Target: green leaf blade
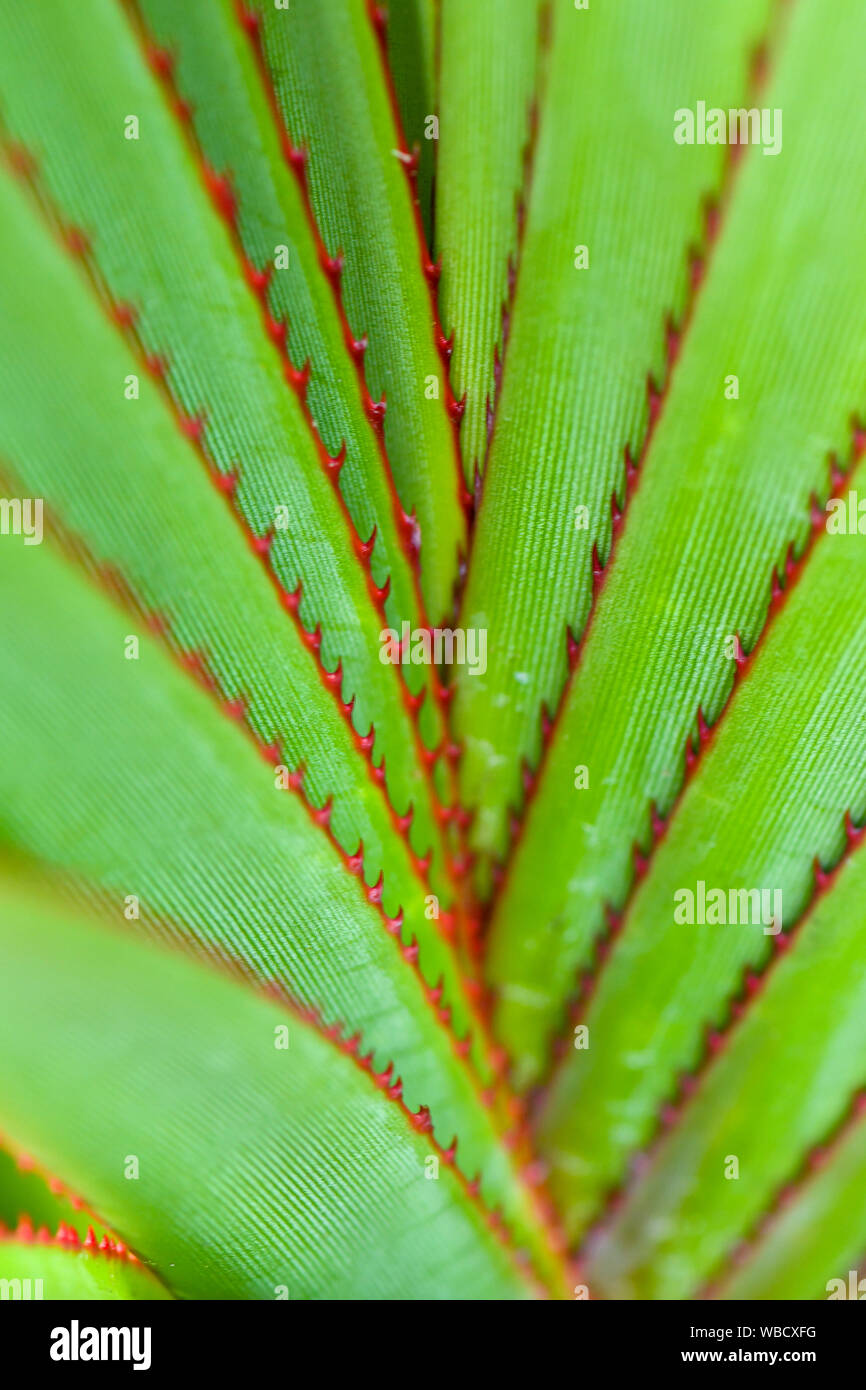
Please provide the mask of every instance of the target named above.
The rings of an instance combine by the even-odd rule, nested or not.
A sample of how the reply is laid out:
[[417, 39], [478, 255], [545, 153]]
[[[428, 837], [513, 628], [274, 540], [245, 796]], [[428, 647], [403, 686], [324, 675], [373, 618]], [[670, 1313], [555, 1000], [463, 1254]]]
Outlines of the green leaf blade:
[[495, 363], [503, 359], [503, 316], [518, 255], [518, 205], [523, 191], [524, 159], [531, 133], [530, 115], [538, 74], [539, 9], [534, 0], [486, 1], [468, 6], [457, 0], [444, 0], [441, 23], [440, 125], [438, 155], [437, 252], [442, 262], [440, 301], [445, 331], [455, 335], [450, 378], [457, 398], [467, 397], [460, 430], [466, 486], [473, 490], [477, 474], [484, 471], [488, 439], [488, 414], [495, 402]]
[[[856, 851], [796, 936], [718, 1059], [709, 1065], [699, 1089], [683, 1108], [682, 1117], [629, 1192], [625, 1203], [597, 1245], [588, 1266], [588, 1276], [608, 1297], [688, 1298], [710, 1279], [740, 1238], [747, 1235], [784, 1185], [799, 1175], [805, 1154], [819, 1146], [847, 1112], [851, 1096], [866, 1080], [862, 1057], [866, 1035], [862, 960], [866, 916], [863, 905], [866, 882], [866, 855]], [[827, 1264], [816, 1257], [805, 1264], [820, 1277]], [[866, 1241], [863, 1225], [847, 1247]], [[838, 1240], [838, 1217], [832, 1239]]]
[[[853, 128], [839, 73], [851, 67], [862, 20], [859, 10], [848, 9], [820, 46], [824, 18], [818, 6], [806, 5], [794, 12], [777, 79], [763, 100], [785, 110], [785, 157], [765, 158], [752, 148], [743, 167], [639, 486], [629, 506], [620, 539], [491, 928], [490, 975], [501, 992], [500, 1026], [528, 1081], [539, 1075], [550, 1030], [599, 929], [605, 903], [620, 906], [633, 876], [633, 846], [650, 841], [651, 803], [666, 815], [683, 780], [685, 739], [694, 733], [698, 709], [712, 725], [733, 686], [733, 639], [748, 653], [766, 621], [774, 566], [782, 571], [790, 543], [798, 554], [809, 536], [810, 494], [827, 499], [830, 452], [846, 457], [852, 413], [861, 407], [866, 376], [866, 261], [857, 229], [866, 204], [845, 173], [866, 132]], [[739, 399], [725, 398], [725, 377], [736, 369], [741, 385]], [[729, 312], [735, 293], [751, 306], [743, 320]], [[824, 108], [827, 122], [817, 139], [810, 113]], [[576, 787], [575, 770], [589, 767], [589, 787]], [[815, 246], [815, 257], [802, 258], [805, 243]], [[528, 910], [537, 926], [524, 931]]]
[[[44, 1244], [18, 1239], [13, 1232], [10, 1236], [0, 1235], [0, 1285], [4, 1290], [3, 1298], [29, 1297], [54, 1301], [165, 1301], [172, 1297], [145, 1267], [129, 1260], [61, 1245]], [[20, 1295], [16, 1290], [19, 1283], [23, 1289]]]
[[[582, 1231], [598, 1211], [604, 1194], [622, 1181], [628, 1156], [650, 1139], [658, 1110], [677, 1093], [677, 1078], [695, 1069], [706, 1051], [705, 1032], [730, 1020], [746, 969], [764, 970], [773, 953], [772, 935], [759, 924], [717, 924], [710, 915], [689, 925], [680, 912], [681, 891], [758, 889], [780, 894], [785, 929], [795, 926], [815, 892], [814, 860], [832, 867], [846, 846], [845, 812], [859, 825], [866, 813], [860, 768], [866, 751], [862, 721], [851, 719], [849, 703], [864, 686], [866, 629], [861, 613], [846, 602], [847, 585], [866, 567], [866, 552], [856, 535], [824, 534], [733, 700], [637, 890], [584, 1015], [591, 1041], [588, 1051], [571, 1051], [547, 1097], [538, 1138], [555, 1167], [553, 1180], [572, 1232]], [[821, 642], [815, 641], [815, 613], [823, 614]]]
[[453, 430], [447, 412], [447, 376], [437, 341], [433, 307], [422, 267], [425, 250], [415, 232], [413, 209], [379, 45], [365, 0], [323, 0], [315, 5], [297, 5], [283, 11], [257, 4], [263, 48], [293, 143], [308, 151], [307, 176], [312, 203], [329, 252], [343, 254], [342, 286], [349, 320], [358, 336], [368, 336], [367, 377], [373, 396], [386, 399], [385, 438], [405, 510], [415, 512], [420, 526], [426, 608], [433, 624], [450, 614], [458, 572], [458, 553], [466, 547], [466, 527], [460, 499], [461, 477]]
[[[750, 51], [765, 28], [768, 4], [735, 3], [712, 13], [681, 0], [592, 6], [584, 12], [563, 0], [553, 8], [552, 48], [534, 161], [525, 235], [499, 403], [462, 612], [463, 624], [487, 628], [489, 659], [484, 676], [459, 675], [454, 727], [467, 746], [462, 766], [462, 800], [477, 811], [471, 842], [484, 861], [503, 858], [508, 848], [509, 808], [521, 804], [521, 762], [537, 767], [542, 747], [542, 705], [554, 712], [568, 673], [567, 627], [580, 634], [591, 606], [593, 546], [606, 559], [611, 538], [611, 496], [625, 497], [625, 448], [637, 459], [649, 420], [647, 377], [661, 384], [666, 368], [666, 315], [679, 322], [690, 292], [689, 248], [702, 243], [705, 199], [720, 187], [727, 154], [723, 146], [678, 147], [673, 138], [674, 111], [712, 91], [719, 104], [738, 105], [745, 91]], [[580, 246], [588, 248], [588, 268], [578, 268]], [[611, 101], [609, 93], [628, 93], [630, 99]]]
[[[504, 1212], [552, 1283], [563, 1275], [518, 1160], [504, 1145], [504, 1118], [481, 1086], [492, 1077], [485, 1044], [448, 936], [422, 913], [416, 940], [350, 869], [298, 791], [284, 790], [248, 739], [156, 644], [143, 635], [138, 662], [123, 659], [127, 620], [48, 549], [0, 546], [0, 575], [15, 601], [2, 610], [2, 639], [12, 658], [1, 669], [0, 725], [16, 756], [4, 761], [0, 778], [3, 838], [11, 848], [50, 865], [128, 929], [166, 937], [197, 956], [220, 961], [241, 976], [320, 1012], [325, 1022], [360, 1031], [380, 1069], [393, 1062], [409, 1106], [430, 1106], [444, 1148], [457, 1135], [466, 1166], [481, 1173], [481, 1193]], [[47, 727], [65, 750], [63, 775], [47, 802], [42, 790], [53, 777], [53, 745], [41, 735]], [[91, 734], [84, 736], [76, 713], [88, 708]], [[55, 666], [65, 672], [62, 690], [51, 679]]]
[[[234, 497], [243, 523], [258, 538], [272, 533], [267, 562], [286, 591], [302, 586], [299, 619], [309, 634], [321, 623], [321, 658], [328, 673], [342, 663], [341, 699], [353, 703], [354, 726], [364, 735], [374, 726], [377, 760], [386, 759], [388, 787], [399, 815], [415, 807], [415, 843], [422, 854], [433, 844], [441, 864], [445, 850], [436, 818], [434, 790], [397, 671], [379, 659], [383, 616], [371, 598], [369, 578], [355, 553], [357, 536], [327, 475], [299, 401], [283, 377], [279, 354], [265, 332], [259, 306], [246, 283], [228, 233], [210, 203], [186, 140], [145, 62], [140, 43], [114, 5], [88, 0], [88, 8], [67, 13], [59, 30], [48, 16], [31, 11], [12, 22], [4, 49], [5, 117], [14, 135], [37, 154], [38, 178], [64, 215], [93, 234], [93, 258], [114, 299], [135, 305], [141, 346], [150, 354], [170, 353], [166, 381], [187, 417], [205, 410], [204, 450], [218, 473], [241, 473]], [[40, 85], [20, 82], [27, 50], [41, 49]], [[104, 23], [106, 38], [121, 54], [113, 64], [103, 63], [91, 37]], [[124, 115], [132, 106], [139, 115], [142, 135], [138, 142], [123, 139]], [[87, 130], [86, 163], [76, 145], [76, 130]], [[65, 119], [55, 120], [56, 101], [65, 102]], [[288, 526], [276, 524], [280, 507], [288, 514]], [[113, 234], [120, 217], [125, 236]]]
[[[411, 1127], [405, 1112], [347, 1055], [307, 1023], [216, 975], [129, 938], [57, 915], [57, 909], [16, 896], [6, 885], [0, 922], [4, 954], [2, 1025], [3, 1049], [13, 1073], [2, 1100], [2, 1123], [55, 1167], [86, 1184], [88, 1194], [179, 1297], [264, 1298], [289, 1297], [521, 1297], [532, 1292], [524, 1277], [444, 1162], [435, 1181], [424, 1178], [431, 1138]], [[85, 1072], [99, 1079], [98, 1101], [81, 1114], [70, 1081]], [[123, 1171], [129, 1153], [138, 1158], [138, 1179], [130, 1182]], [[46, 982], [42, 962], [50, 955], [57, 967]], [[279, 1030], [288, 1028], [288, 1048], [276, 1047]]]

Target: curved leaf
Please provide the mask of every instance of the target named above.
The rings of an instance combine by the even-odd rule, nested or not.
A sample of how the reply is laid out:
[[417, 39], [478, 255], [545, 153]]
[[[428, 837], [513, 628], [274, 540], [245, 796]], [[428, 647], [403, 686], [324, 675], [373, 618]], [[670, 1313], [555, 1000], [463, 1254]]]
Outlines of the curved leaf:
[[532, 105], [537, 78], [539, 10], [536, 0], [479, 0], [468, 6], [460, 0], [443, 0], [441, 23], [441, 63], [436, 246], [442, 265], [440, 299], [444, 328], [455, 337], [450, 379], [458, 399], [466, 395], [466, 407], [460, 431], [466, 486], [474, 489], [477, 472], [483, 472], [487, 452], [488, 416], [494, 404], [496, 365], [502, 361], [504, 342], [503, 313], [510, 295], [510, 281], [516, 270], [520, 202], [523, 190], [523, 160], [530, 137]]
[[[472, 1006], [450, 942], [435, 920], [426, 921], [423, 942], [401, 934], [401, 918], [389, 919], [376, 890], [365, 889], [356, 864], [340, 853], [301, 790], [258, 756], [249, 739], [143, 634], [138, 660], [124, 660], [127, 620], [49, 551], [48, 547], [0, 546], [0, 577], [14, 600], [0, 611], [0, 639], [9, 657], [0, 672], [0, 729], [13, 754], [0, 768], [3, 837], [8, 843], [55, 866], [103, 901], [115, 919], [145, 926], [321, 1012], [325, 1021], [361, 1031], [380, 1068], [393, 1061], [410, 1105], [430, 1105], [444, 1146], [457, 1134], [467, 1168], [480, 1171], [484, 1197], [497, 1204], [555, 1278], [560, 1274], [531, 1191], [520, 1172], [521, 1155], [502, 1143], [504, 1121], [482, 1088], [466, 1053], [490, 1076], [483, 1038], [462, 1038]], [[64, 749], [62, 773], [56, 778], [57, 747]], [[81, 729], [80, 712], [87, 709], [89, 731]], [[52, 677], [63, 670], [62, 688]]]
[[[507, 847], [508, 808], [519, 804], [522, 759], [536, 766], [542, 744], [541, 704], [554, 711], [568, 672], [566, 627], [581, 632], [592, 598], [593, 545], [605, 557], [611, 545], [611, 495], [625, 496], [624, 449], [637, 459], [650, 419], [646, 375], [662, 382], [666, 360], [666, 316], [679, 323], [689, 296], [689, 248], [702, 240], [704, 200], [720, 187], [727, 152], [722, 145], [680, 146], [673, 139], [674, 111], [710, 94], [720, 106], [740, 105], [751, 51], [765, 27], [769, 4], [738, 0], [719, 8], [696, 7], [688, 0], [629, 0], [577, 10], [569, 0], [556, 0], [547, 84], [535, 155], [523, 253], [511, 320], [508, 349], [463, 607], [463, 624], [488, 629], [487, 674], [459, 680], [454, 726], [467, 747], [461, 769], [464, 802], [477, 808], [472, 845], [486, 856], [502, 857]], [[589, 264], [583, 269], [581, 247], [588, 248]]]
[[[532, 1293], [531, 1282], [424, 1128], [346, 1048], [296, 1013], [148, 944], [59, 914], [57, 909], [5, 881], [1, 896], [0, 925], [4, 962], [0, 986], [0, 1039], [9, 1070], [0, 1105], [0, 1124], [83, 1190], [176, 1295], [183, 1297], [258, 1298], [293, 1297], [513, 1297]], [[93, 1101], [83, 1118], [75, 1095], [77, 1078], [85, 1073], [95, 1082]], [[439, 1156], [437, 1179], [425, 1175]], [[127, 1178], [134, 1157], [138, 1178]], [[46, 978], [44, 960], [55, 965]]]
[[[775, 951], [770, 916], [780, 917], [786, 932], [794, 931], [817, 886], [815, 864], [833, 866], [846, 846], [845, 812], [859, 825], [866, 815], [862, 769], [866, 753], [866, 722], [852, 715], [866, 693], [866, 613], [848, 601], [849, 588], [866, 581], [866, 550], [858, 534], [824, 534], [734, 697], [637, 890], [586, 1003], [584, 1017], [590, 1040], [589, 1050], [572, 1049], [546, 1099], [539, 1137], [554, 1166], [553, 1184], [567, 1208], [565, 1222], [576, 1233], [597, 1210], [601, 1195], [622, 1177], [627, 1155], [650, 1137], [656, 1111], [677, 1094], [677, 1077], [694, 1069], [706, 1049], [704, 1032], [736, 1017], [744, 971], [764, 972]], [[755, 915], [750, 901], [744, 925], [737, 898], [736, 923], [727, 920], [731, 890], [767, 890], [767, 910]], [[796, 1160], [796, 1140], [763, 1131], [764, 1162]], [[725, 917], [698, 908], [699, 882], [726, 895]], [[828, 1099], [852, 1080], [838, 1056], [835, 1076], [823, 1073], [819, 1088]], [[839, 931], [854, 934], [859, 918], [845, 915], [844, 898], [839, 910]], [[804, 1072], [791, 1074], [792, 1104], [806, 1083]], [[834, 1047], [843, 1033], [839, 1017], [827, 1045]], [[689, 924], [684, 889], [692, 893], [693, 922]], [[797, 1032], [801, 1024], [792, 1015], [787, 1026]], [[821, 633], [816, 635], [815, 614], [822, 614]], [[862, 465], [852, 480], [856, 484], [866, 473]], [[789, 1091], [777, 1077], [778, 1093]]]
[[[651, 802], [666, 815], [684, 778], [683, 748], [700, 710], [712, 726], [730, 693], [736, 667], [735, 651], [750, 652], [767, 619], [773, 569], [783, 572], [789, 543], [799, 555], [810, 532], [810, 495], [828, 496], [828, 452], [846, 452], [851, 414], [866, 401], [866, 261], [859, 225], [866, 213], [866, 190], [846, 173], [866, 137], [866, 111], [851, 112], [842, 76], [853, 77], [864, 12], [856, 4], [837, 8], [835, 26], [825, 31], [823, 9], [809, 2], [794, 12], [778, 75], [764, 101], [784, 111], [784, 155], [774, 159], [750, 150], [634, 497], [579, 661], [491, 928], [490, 974], [503, 995], [498, 1023], [504, 1039], [526, 1062], [524, 1075], [536, 1076], [549, 1032], [602, 920], [603, 904], [621, 905], [632, 876], [633, 845], [650, 841]], [[811, 618], [817, 660], [833, 637], [817, 607]], [[750, 304], [747, 316], [729, 313], [734, 294]], [[726, 394], [726, 376], [739, 376], [739, 398]], [[821, 825], [812, 825], [812, 854], [820, 847]], [[780, 743], [777, 756], [786, 761], [791, 745]], [[820, 136], [812, 115], [817, 108], [823, 112]], [[588, 770], [589, 786], [581, 786], [580, 766]]]
[[452, 404], [439, 332], [424, 275], [426, 249], [414, 232], [412, 198], [387, 85], [377, 36], [366, 0], [322, 0], [281, 10], [256, 2], [263, 48], [292, 140], [309, 152], [307, 171], [311, 200], [329, 251], [343, 256], [342, 285], [348, 317], [357, 335], [368, 336], [367, 377], [374, 398], [386, 398], [385, 436], [403, 506], [417, 515], [424, 556], [424, 592], [431, 621], [438, 622], [451, 612], [459, 551], [465, 547], [465, 521], [460, 503], [461, 473], [448, 407]]
[[[145, 59], [144, 47], [113, 0], [86, 0], [82, 5], [52, 13], [32, 7], [9, 14], [0, 59], [4, 117], [10, 135], [35, 162], [37, 186], [58, 207], [62, 222], [78, 224], [89, 262], [115, 304], [129, 306], [146, 359], [163, 377], [183, 413], [182, 427], [199, 438], [220, 478], [239, 477], [234, 493], [242, 518], [262, 545], [283, 588], [292, 592], [300, 582], [300, 619], [310, 634], [321, 624], [321, 656], [329, 673], [340, 665], [342, 698], [355, 701], [354, 718], [363, 734], [373, 722], [387, 767], [392, 795], [401, 812], [414, 803], [428, 843], [435, 831], [424, 762], [396, 671], [380, 660], [382, 616], [360, 557], [362, 545], [331, 476], [324, 450], [306, 418], [302, 384], [288, 382], [278, 343], [270, 342], [262, 308], [245, 279], [244, 270], [182, 131]], [[139, 119], [139, 140], [123, 138], [127, 113]], [[225, 188], [211, 189], [225, 214]], [[95, 32], [113, 56], [105, 62]], [[26, 56], [36, 50], [41, 58], [35, 69]]]
[[47, 1300], [100, 1301], [123, 1300], [150, 1301], [166, 1300], [171, 1296], [144, 1266], [110, 1254], [84, 1250], [69, 1243], [51, 1244], [45, 1239], [39, 1241], [23, 1239], [13, 1233], [7, 1236], [0, 1233], [0, 1283], [11, 1291], [3, 1297], [19, 1297], [17, 1281], [21, 1281], [22, 1295], [26, 1287], [28, 1296]]

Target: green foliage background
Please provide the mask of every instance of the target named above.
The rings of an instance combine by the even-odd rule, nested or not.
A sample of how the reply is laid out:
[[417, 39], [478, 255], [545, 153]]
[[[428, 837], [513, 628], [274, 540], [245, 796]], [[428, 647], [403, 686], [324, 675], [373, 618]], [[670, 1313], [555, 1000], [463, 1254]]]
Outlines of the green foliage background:
[[[0, 492], [44, 501], [44, 542], [0, 533], [0, 1278], [44, 1278], [49, 1298], [694, 1298], [820, 1298], [866, 1251], [866, 859], [866, 631], [864, 534], [827, 529], [827, 500], [863, 497], [866, 405], [866, 106], [860, 98], [866, 14], [858, 0], [589, 0], [391, 0], [390, 17], [361, 0], [0, 3]], [[489, 654], [484, 672], [380, 661], [381, 631], [405, 624], [483, 629]], [[675, 142], [674, 111], [698, 104], [781, 112], [782, 150]], [[782, 891], [780, 928], [675, 922], [675, 893], [697, 885]]]

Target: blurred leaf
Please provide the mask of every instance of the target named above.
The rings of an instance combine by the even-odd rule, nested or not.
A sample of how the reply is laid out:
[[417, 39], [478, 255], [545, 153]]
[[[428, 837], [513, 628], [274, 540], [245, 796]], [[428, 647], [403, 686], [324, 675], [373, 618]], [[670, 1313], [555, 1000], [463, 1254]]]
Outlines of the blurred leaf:
[[169, 1299], [170, 1295], [144, 1266], [116, 1256], [79, 1249], [71, 1246], [34, 1243], [0, 1235], [0, 1281], [30, 1280], [31, 1297], [38, 1296], [46, 1300], [101, 1301], [119, 1300], [156, 1301]]
[[465, 547], [465, 521], [460, 503], [460, 464], [447, 411], [450, 391], [424, 268], [427, 251], [413, 226], [413, 205], [377, 35], [366, 0], [321, 0], [280, 10], [257, 2], [263, 46], [281, 108], [294, 143], [308, 151], [307, 175], [312, 203], [329, 252], [344, 256], [342, 285], [348, 317], [357, 336], [368, 335], [367, 377], [374, 399], [386, 398], [385, 436], [403, 506], [417, 514], [421, 537], [424, 590], [429, 618], [436, 624], [451, 611], [459, 551]]
[[[716, 1292], [716, 1297], [747, 1299], [799, 1299], [838, 1296], [851, 1297], [851, 1274], [854, 1270], [858, 1301], [863, 1297], [862, 1275], [863, 1253], [866, 1248], [866, 1184], [863, 1179], [866, 1162], [866, 1132], [861, 1113], [858, 1121], [847, 1128], [838, 1147], [796, 1191], [755, 1245]], [[830, 1280], [843, 1280], [845, 1293], [837, 1285], [830, 1287]]]
[[467, 5], [461, 0], [442, 0], [441, 75], [436, 244], [442, 263], [441, 294], [442, 316], [446, 331], [455, 335], [450, 378], [458, 399], [466, 393], [466, 408], [461, 427], [461, 442], [467, 487], [475, 487], [476, 470], [483, 472], [487, 452], [488, 414], [495, 400], [495, 362], [501, 362], [504, 342], [503, 319], [518, 258], [518, 210], [524, 182], [524, 158], [530, 138], [530, 115], [537, 81], [539, 10], [536, 0], [483, 0]]
[[[637, 890], [583, 1013], [591, 1041], [588, 1050], [571, 1051], [545, 1101], [539, 1137], [554, 1166], [553, 1182], [573, 1234], [584, 1228], [605, 1190], [621, 1179], [628, 1154], [650, 1137], [656, 1111], [676, 1095], [679, 1075], [693, 1070], [706, 1051], [705, 1031], [734, 1019], [744, 971], [765, 969], [774, 952], [774, 938], [757, 925], [684, 923], [676, 916], [680, 890], [761, 888], [780, 894], [782, 923], [794, 931], [816, 888], [814, 860], [829, 869], [846, 849], [845, 811], [860, 825], [866, 817], [866, 791], [861, 774], [866, 754], [866, 720], [851, 717], [866, 696], [866, 612], [848, 596], [866, 581], [866, 552], [858, 535], [823, 535], [735, 696]], [[756, 1110], [747, 1112], [760, 1147], [760, 1167], [753, 1181], [801, 1157], [796, 1124], [811, 1124], [807, 1104], [809, 1066], [804, 1059], [775, 1077], [775, 1103], [793, 1108], [787, 1127], [755, 1126]], [[826, 1040], [829, 1060], [816, 1085], [823, 1105], [843, 1104], [857, 1079], [846, 1062], [845, 1009], [828, 984], [829, 993], [811, 1007], [832, 1007], [835, 1026]], [[846, 944], [862, 925], [855, 895], [847, 899], [840, 886], [831, 893], [827, 908]], [[780, 1044], [797, 1050], [803, 1044], [803, 1006], [787, 1010]], [[744, 1043], [743, 1100], [761, 1074]], [[731, 1108], [729, 1102], [706, 1121], [706, 1136], [712, 1138]], [[710, 1246], [725, 1233], [721, 1218], [704, 1235]], [[741, 1181], [744, 1203], [757, 1190], [747, 1174]], [[823, 1054], [818, 1034], [809, 1035], [815, 1061]], [[866, 466], [860, 466], [851, 483], [862, 490]], [[792, 970], [802, 949], [795, 933]], [[817, 614], [821, 615], [820, 642], [815, 639]], [[710, 1212], [712, 1193], [702, 1199]]]
[[[387, 916], [314, 819], [300, 791], [278, 790], [274, 770], [257, 756], [249, 741], [154, 643], [142, 634], [139, 660], [123, 657], [127, 620], [51, 552], [49, 547], [0, 546], [0, 579], [15, 601], [0, 609], [0, 643], [9, 656], [0, 669], [0, 731], [14, 754], [0, 764], [1, 827], [7, 843], [60, 869], [84, 891], [95, 890], [116, 922], [135, 924], [129, 897], [134, 896], [144, 926], [322, 1013], [325, 1020], [361, 1032], [380, 1069], [393, 1062], [410, 1106], [429, 1105], [444, 1147], [458, 1134], [462, 1160], [473, 1175], [480, 1169], [484, 1199], [498, 1204], [545, 1266], [559, 1273], [518, 1159], [502, 1142], [503, 1122], [464, 1051], [490, 1080], [484, 1039], [464, 1040], [471, 1005], [450, 942], [437, 921], [424, 918], [421, 948]], [[56, 778], [55, 748], [64, 748], [62, 776]], [[89, 732], [81, 726], [81, 710], [87, 710]]]
[[[503, 857], [507, 849], [508, 807], [519, 805], [522, 759], [536, 766], [541, 750], [541, 706], [554, 711], [567, 676], [567, 625], [580, 634], [592, 601], [592, 545], [606, 558], [610, 547], [611, 495], [625, 496], [625, 446], [636, 460], [648, 428], [647, 375], [661, 383], [666, 363], [666, 315], [679, 323], [689, 298], [689, 250], [704, 238], [704, 202], [720, 188], [727, 155], [725, 146], [678, 146], [673, 139], [673, 112], [709, 94], [720, 106], [737, 105], [745, 95], [750, 52], [766, 26], [769, 3], [735, 0], [719, 9], [680, 0], [601, 5], [578, 11], [570, 0], [555, 0], [552, 45], [504, 371], [461, 620], [466, 627], [486, 627], [489, 657], [486, 675], [459, 672], [454, 726], [467, 747], [461, 767], [464, 802], [476, 807], [472, 845], [485, 856]], [[577, 507], [588, 508], [587, 527], [577, 530]], [[582, 246], [588, 247], [588, 268], [577, 268]]]
[[[603, 905], [620, 906], [633, 876], [633, 845], [650, 841], [650, 802], [665, 816], [683, 780], [685, 744], [700, 708], [709, 725], [716, 722], [734, 680], [733, 640], [749, 653], [767, 620], [773, 566], [783, 569], [789, 543], [799, 555], [810, 532], [810, 494], [827, 499], [830, 450], [848, 455], [851, 413], [866, 405], [866, 257], [858, 226], [866, 214], [866, 188], [847, 173], [866, 137], [866, 108], [850, 109], [845, 83], [856, 79], [857, 36], [866, 33], [862, 8], [838, 5], [830, 26], [824, 8], [808, 2], [794, 12], [776, 80], [763, 100], [784, 112], [784, 158], [745, 153], [731, 206], [623, 529], [491, 927], [490, 976], [501, 992], [498, 1028], [519, 1059], [523, 1079], [537, 1078], [546, 1043], [603, 920]], [[844, 657], [826, 612], [836, 612], [849, 580], [844, 575], [810, 610], [810, 664]], [[793, 754], [796, 731], [787, 718], [761, 728], [762, 768], [782, 773]], [[729, 778], [756, 771], [754, 737], [733, 749]], [[831, 771], [815, 766], [811, 784], [814, 802], [844, 810], [823, 780]], [[815, 816], [802, 827], [810, 856], [819, 850], [825, 830]], [[762, 809], [733, 792], [740, 816], [757, 816]], [[731, 372], [740, 378], [739, 398], [726, 398], [725, 381]], [[809, 676], [795, 664], [785, 672], [786, 687]], [[575, 788], [575, 768], [589, 768], [589, 787]], [[744, 882], [780, 882], [766, 872]], [[822, 110], [820, 131], [812, 116]]]
[[[866, 1083], [866, 971], [863, 967], [866, 914], [866, 857], [861, 853], [844, 866], [831, 895], [821, 900], [797, 932], [796, 945], [784, 955], [683, 1110], [682, 1116], [639, 1177], [590, 1260], [588, 1270], [593, 1283], [609, 1297], [676, 1298], [692, 1296], [800, 1168], [803, 1154], [821, 1144], [845, 1113], [852, 1093]], [[813, 1281], [836, 1272], [825, 1253], [812, 1248], [796, 1258], [787, 1278], [803, 1281], [805, 1270]], [[859, 1259], [866, 1248], [866, 1209], [857, 1223], [854, 1205], [845, 1219], [845, 1248]], [[820, 1218], [810, 1200], [808, 1217], [799, 1234], [813, 1245], [812, 1223], [822, 1226], [820, 1242], [840, 1239], [838, 1211], [831, 1236], [827, 1213]], [[814, 1287], [785, 1297], [814, 1297]]]
[[[276, 1298], [282, 1285], [292, 1298], [507, 1297], [531, 1293], [531, 1286], [449, 1164], [441, 1160], [435, 1181], [425, 1175], [438, 1150], [411, 1117], [349, 1053], [295, 1012], [132, 938], [67, 917], [5, 880], [0, 920], [4, 967], [0, 983], [0, 1045], [9, 1070], [0, 1103], [0, 1124], [81, 1189], [135, 1251], [145, 1256], [168, 1287], [179, 1297]], [[81, 1075], [91, 1079], [91, 1102], [83, 1115], [76, 1093]], [[131, 1155], [138, 1160], [136, 1181], [124, 1176]], [[276, 1046], [283, 1029], [289, 1046]]]

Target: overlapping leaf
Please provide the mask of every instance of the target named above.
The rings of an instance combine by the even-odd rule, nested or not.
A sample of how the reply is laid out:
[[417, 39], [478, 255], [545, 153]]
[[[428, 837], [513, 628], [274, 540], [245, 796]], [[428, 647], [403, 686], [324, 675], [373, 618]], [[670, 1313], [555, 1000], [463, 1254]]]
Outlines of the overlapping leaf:
[[[425, 1130], [345, 1046], [305, 1019], [210, 973], [125, 936], [70, 918], [7, 880], [0, 915], [4, 961], [0, 1023], [5, 1069], [0, 1124], [70, 1177], [177, 1296], [226, 1298], [403, 1297], [408, 1286], [417, 1294], [510, 1297], [533, 1293], [526, 1275]], [[63, 1285], [65, 1295], [84, 1296], [53, 1251], [28, 1266]], [[77, 1084], [85, 1073], [96, 1091], [86, 1114], [80, 1112]], [[153, 1096], [160, 1097], [160, 1124], [152, 1124]], [[55, 966], [46, 979], [45, 959]]]
[[[2, 5], [0, 227], [0, 488], [46, 502], [42, 545], [0, 533], [0, 838], [20, 859], [0, 875], [0, 1278], [43, 1278], [49, 1298], [519, 1297], [570, 1292], [573, 1278], [538, 1180], [548, 1184], [593, 1290], [607, 1297], [821, 1297], [863, 1259], [863, 825], [864, 553], [858, 510], [866, 383], [862, 182], [851, 176], [866, 136], [855, 93], [864, 24], [857, 1], [729, 4], [444, 4], [319, 0], [314, 4], [84, 0], [74, 7], [25, 7]], [[496, 886], [485, 971], [517, 1088], [548, 1082], [531, 1106], [538, 1165], [459, 947], [473, 901], [454, 790], [458, 735], [481, 895]], [[487, 630], [487, 673], [458, 673], [452, 718], [441, 672], [380, 661], [381, 629], [450, 619], [464, 583], [462, 624]], [[748, 95], [784, 120], [778, 154], [673, 141], [676, 108], [742, 105]], [[781, 895], [778, 922], [679, 922], [677, 896], [697, 885]], [[854, 525], [828, 534], [823, 506], [831, 488]]]
[[[767, 618], [774, 568], [783, 571], [789, 544], [800, 554], [810, 532], [811, 494], [824, 501], [830, 490], [828, 454], [849, 461], [852, 416], [866, 407], [866, 260], [858, 227], [866, 211], [862, 185], [845, 177], [866, 133], [852, 118], [842, 75], [853, 81], [860, 10], [854, 5], [827, 30], [821, 6], [806, 3], [794, 13], [767, 104], [784, 110], [784, 151], [775, 159], [749, 149], [732, 201], [612, 562], [491, 927], [490, 971], [501, 993], [500, 1026], [527, 1080], [538, 1076], [547, 1041], [603, 920], [604, 903], [621, 906], [633, 874], [633, 844], [647, 847], [651, 837], [651, 802], [665, 815], [683, 781], [685, 740], [696, 731], [698, 709], [713, 724], [732, 686], [737, 652], [750, 652]], [[795, 727], [773, 728], [775, 756], [784, 765], [792, 754]], [[811, 611], [816, 658], [832, 637]], [[756, 759], [752, 745], [731, 751], [742, 766]], [[732, 296], [743, 295], [749, 313], [731, 315]], [[820, 848], [821, 825], [813, 821], [813, 854]], [[741, 815], [758, 818], [761, 807], [746, 804]], [[725, 386], [732, 375], [740, 381], [737, 398]], [[815, 108], [824, 112], [820, 135], [812, 117]]]

